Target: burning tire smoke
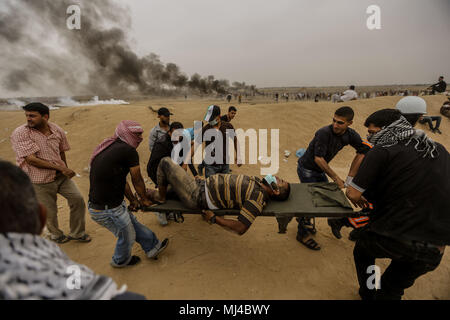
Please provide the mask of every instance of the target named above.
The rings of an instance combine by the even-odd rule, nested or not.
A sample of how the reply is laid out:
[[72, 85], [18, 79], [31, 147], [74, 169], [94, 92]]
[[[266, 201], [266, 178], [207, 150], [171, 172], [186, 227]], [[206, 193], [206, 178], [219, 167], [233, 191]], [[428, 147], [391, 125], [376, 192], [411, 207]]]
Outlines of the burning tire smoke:
[[[175, 63], [164, 64], [155, 53], [140, 58], [131, 48], [126, 35], [131, 25], [128, 9], [111, 0], [98, 0], [94, 1], [80, 0], [3, 0], [0, 6], [0, 46], [2, 51], [0, 63], [0, 71], [3, 76], [0, 82], [0, 95], [20, 96], [105, 95], [117, 95], [133, 93], [145, 94], [168, 94], [182, 90], [188, 90], [203, 94], [214, 93], [226, 93], [231, 88], [228, 80], [217, 80], [212, 76], [202, 77], [196, 73], [189, 78]], [[81, 8], [81, 30], [70, 30], [66, 27], [67, 7], [75, 4]]]

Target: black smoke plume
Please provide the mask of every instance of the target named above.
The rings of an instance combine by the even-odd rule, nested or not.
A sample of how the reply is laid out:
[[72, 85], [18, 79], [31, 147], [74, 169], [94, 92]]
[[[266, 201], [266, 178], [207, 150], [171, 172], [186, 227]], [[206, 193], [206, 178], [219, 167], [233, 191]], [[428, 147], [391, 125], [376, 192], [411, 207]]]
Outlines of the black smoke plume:
[[[155, 53], [140, 58], [130, 47], [127, 32], [130, 27], [130, 16], [128, 10], [117, 2], [109, 0], [3, 0], [0, 4], [0, 71], [0, 94], [17, 95], [80, 95], [89, 94], [112, 95], [131, 93], [156, 94], [184, 89], [203, 94], [217, 93], [222, 94], [241, 88], [230, 87], [228, 80], [217, 80], [212, 76], [202, 77], [196, 73], [189, 78], [175, 63], [164, 64]], [[68, 7], [75, 4], [81, 8], [81, 30], [69, 30], [66, 26], [66, 21], [69, 16], [66, 12]]]

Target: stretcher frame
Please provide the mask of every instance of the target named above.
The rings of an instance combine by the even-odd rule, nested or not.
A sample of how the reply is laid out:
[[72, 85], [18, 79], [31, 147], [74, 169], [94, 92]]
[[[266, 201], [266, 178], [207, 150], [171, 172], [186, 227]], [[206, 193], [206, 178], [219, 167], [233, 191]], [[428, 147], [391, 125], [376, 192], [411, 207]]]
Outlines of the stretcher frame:
[[[305, 183], [300, 184], [291, 184], [291, 192], [287, 201], [270, 201], [264, 208], [260, 216], [269, 217], [326, 217], [331, 218], [354, 217], [360, 216], [360, 213], [354, 212], [347, 198], [344, 196], [346, 203], [350, 208], [338, 205], [326, 207], [316, 207], [313, 202], [313, 197], [307, 186], [311, 184]], [[167, 200], [165, 203], [148, 208], [144, 211], [164, 213], [187, 214], [201, 214], [201, 210], [197, 209], [191, 209], [184, 207], [180, 200]], [[240, 211], [236, 209], [220, 209], [218, 210], [212, 210], [216, 215], [221, 216], [229, 215], [232, 216], [237, 216]], [[336, 192], [343, 193], [340, 190]]]

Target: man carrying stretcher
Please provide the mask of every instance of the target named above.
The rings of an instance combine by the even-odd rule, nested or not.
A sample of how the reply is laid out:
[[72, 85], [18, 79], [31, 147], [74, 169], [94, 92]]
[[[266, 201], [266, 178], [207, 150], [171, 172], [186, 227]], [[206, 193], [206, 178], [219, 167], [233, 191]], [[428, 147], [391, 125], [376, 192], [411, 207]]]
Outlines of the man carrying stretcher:
[[[205, 220], [212, 224], [215, 223], [240, 235], [244, 234], [255, 220], [262, 212], [264, 207], [269, 200], [284, 201], [288, 199], [290, 192], [290, 184], [277, 177], [269, 175], [262, 179], [245, 175], [219, 174], [213, 175], [204, 180], [197, 180], [191, 176], [169, 157], [164, 157], [158, 166], [157, 175], [158, 192], [151, 192], [152, 201], [162, 203], [166, 201], [167, 186], [170, 184], [181, 202], [189, 209], [201, 209]], [[216, 215], [211, 211], [219, 209], [240, 209], [237, 220], [226, 219]]]

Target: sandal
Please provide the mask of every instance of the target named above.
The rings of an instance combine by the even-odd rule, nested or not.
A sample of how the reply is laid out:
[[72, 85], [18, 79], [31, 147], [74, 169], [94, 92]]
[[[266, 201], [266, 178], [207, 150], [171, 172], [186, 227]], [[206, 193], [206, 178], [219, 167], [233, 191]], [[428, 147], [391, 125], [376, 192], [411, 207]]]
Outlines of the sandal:
[[317, 251], [321, 249], [318, 243], [313, 239], [312, 238], [307, 240], [308, 241], [303, 242], [301, 239], [297, 238], [298, 241], [305, 246], [310, 249], [313, 250]]
[[66, 235], [61, 235], [60, 237], [52, 239], [51, 240], [59, 244], [61, 244], [69, 242], [71, 239], [65, 236]]
[[82, 237], [76, 238], [72, 237], [68, 237], [67, 236], [68, 240], [73, 240], [81, 242], [85, 242], [86, 243], [91, 241], [92, 240], [89, 236], [88, 234], [84, 234]]
[[307, 231], [313, 235], [315, 235], [317, 232], [316, 228], [314, 226], [310, 226], [306, 225], [305, 228]]

